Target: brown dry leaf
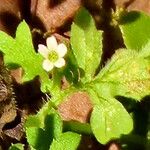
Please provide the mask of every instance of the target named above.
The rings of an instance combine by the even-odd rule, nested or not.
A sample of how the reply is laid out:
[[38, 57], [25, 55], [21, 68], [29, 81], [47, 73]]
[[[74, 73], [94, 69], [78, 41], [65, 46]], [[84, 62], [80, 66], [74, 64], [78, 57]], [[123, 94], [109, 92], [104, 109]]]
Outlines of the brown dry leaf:
[[[16, 116], [16, 110], [14, 101], [12, 101], [8, 104], [3, 105], [5, 104], [2, 105], [1, 103], [1, 108], [2, 106], [0, 114], [1, 115], [0, 118], [0, 134], [1, 134], [3, 127], [8, 123], [14, 120]], [[3, 111], [2, 113], [2, 109], [3, 107]]]
[[150, 14], [150, 1], [148, 0], [137, 0], [133, 1], [134, 2], [130, 5], [129, 5], [128, 9], [131, 10], [143, 11]]
[[148, 0], [114, 0], [115, 4], [120, 7], [126, 6], [129, 11], [133, 10], [142, 11], [143, 11], [150, 14], [150, 1]]
[[7, 104], [5, 105], [3, 110], [3, 114], [2, 114], [0, 119], [0, 123], [3, 124], [10, 122], [13, 120], [14, 120], [14, 119], [16, 116], [15, 103], [11, 102], [13, 103]]
[[23, 72], [22, 68], [18, 68], [16, 69], [10, 70], [10, 73], [13, 78], [14, 78], [17, 83], [21, 83], [22, 79], [22, 76]]
[[32, 18], [35, 22], [38, 21], [39, 21], [44, 24], [42, 25], [45, 27], [46, 31], [51, 31], [49, 32], [55, 31], [60, 27], [62, 26], [69, 20], [73, 17], [76, 12], [81, 6], [81, 1], [83, 0], [60, 0], [60, 2], [52, 0], [31, 0], [31, 12]]
[[6, 130], [5, 129], [4, 134], [12, 138], [18, 140], [16, 141], [20, 141], [23, 136], [24, 136], [23, 123], [18, 124], [16, 127], [15, 127], [11, 129]]
[[25, 135], [24, 126], [24, 124], [26, 120], [27, 116], [28, 115], [26, 111], [22, 110], [18, 111], [19, 115], [18, 114], [14, 122], [13, 123], [13, 127], [11, 128], [6, 129], [8, 128], [6, 128], [3, 132], [4, 134], [13, 139], [16, 139], [17, 141], [21, 141], [22, 137], [23, 139]]
[[0, 0], [0, 30], [4, 31], [11, 35], [14, 35], [15, 33], [16, 28], [21, 20], [21, 16], [20, 3], [22, 1], [16, 0]]
[[82, 123], [86, 123], [89, 122], [90, 115], [92, 110], [92, 106], [93, 107], [91, 102], [90, 99], [89, 95], [85, 92], [76, 92], [74, 93], [70, 96], [63, 102], [58, 106], [58, 110], [63, 120], [68, 121], [72, 121], [70, 120], [77, 121], [78, 121]]
[[0, 67], [0, 134], [2, 130], [5, 125], [6, 124], [14, 120], [16, 116], [16, 104], [14, 96], [14, 94], [12, 86], [12, 82], [11, 77], [8, 70], [2, 65]]

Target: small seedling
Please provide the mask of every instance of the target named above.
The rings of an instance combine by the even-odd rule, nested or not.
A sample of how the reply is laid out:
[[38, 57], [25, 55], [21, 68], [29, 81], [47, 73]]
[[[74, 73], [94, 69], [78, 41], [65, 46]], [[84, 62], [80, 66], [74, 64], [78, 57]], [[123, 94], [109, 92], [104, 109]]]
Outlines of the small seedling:
[[[77, 14], [71, 28], [71, 32], [70, 47], [66, 47], [65, 44], [60, 43], [58, 44], [54, 36], [47, 38], [47, 47], [40, 44], [37, 53], [33, 48], [31, 34], [28, 26], [24, 21], [18, 26], [15, 39], [9, 36], [5, 32], [0, 32], [0, 48], [5, 55], [5, 64], [10, 68], [15, 67], [14, 63], [21, 66], [24, 70], [23, 82], [32, 80], [35, 76], [39, 76], [41, 81], [41, 91], [51, 93], [51, 98], [41, 109], [37, 114], [28, 118], [25, 125], [27, 140], [31, 148], [39, 150], [59, 150], [63, 149], [70, 150], [75, 150], [79, 145], [82, 133], [75, 133], [74, 131], [66, 132], [63, 131], [63, 122], [57, 110], [58, 105], [62, 103], [70, 95], [76, 92], [84, 92], [89, 95], [93, 108], [88, 125], [92, 131], [87, 133], [88, 134], [92, 133], [101, 144], [105, 144], [111, 140], [120, 138], [123, 135], [129, 134], [133, 129], [133, 119], [121, 102], [118, 101], [116, 97], [121, 96], [139, 102], [146, 96], [150, 94], [150, 41], [149, 43], [150, 35], [149, 31], [150, 21], [150, 17], [140, 12], [134, 12], [122, 14], [119, 15], [118, 23], [122, 33], [126, 47], [121, 49], [117, 50], [113, 56], [99, 72], [96, 72], [102, 60], [102, 39], [103, 41], [102, 31], [97, 30], [93, 19], [87, 10], [81, 9]], [[64, 90], [61, 89], [61, 81], [64, 76], [70, 84], [68, 88]], [[82, 129], [78, 131], [85, 130], [80, 125], [77, 127]], [[52, 79], [48, 78], [51, 73], [52, 75]], [[133, 17], [135, 21], [131, 21]], [[145, 30], [140, 30], [142, 28]]]

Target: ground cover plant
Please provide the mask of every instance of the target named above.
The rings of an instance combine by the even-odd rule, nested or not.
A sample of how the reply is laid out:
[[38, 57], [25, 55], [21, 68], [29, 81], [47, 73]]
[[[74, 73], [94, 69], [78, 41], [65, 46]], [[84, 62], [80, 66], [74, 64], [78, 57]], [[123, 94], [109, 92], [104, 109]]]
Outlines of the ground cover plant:
[[[117, 11], [112, 13], [112, 26], [119, 28], [122, 34], [125, 47], [116, 50], [112, 57], [103, 63], [103, 31], [97, 29], [94, 20], [90, 14], [85, 8], [81, 8], [77, 13], [71, 26], [70, 41], [58, 42], [55, 36], [51, 35], [46, 38], [44, 44], [39, 43], [38, 47], [35, 51], [32, 40], [31, 32], [27, 23], [23, 20], [17, 28], [16, 33], [14, 38], [4, 32], [0, 31], [0, 48], [4, 56], [4, 64], [8, 69], [12, 69], [20, 67], [23, 69], [22, 83], [29, 82], [35, 80], [40, 81], [40, 88], [45, 99], [44, 103], [35, 115], [26, 116], [23, 126], [25, 133], [26, 142], [14, 144], [8, 149], [19, 149], [56, 150], [72, 150], [79, 149], [83, 136], [91, 136], [96, 139], [97, 143], [104, 145], [113, 140], [118, 142], [121, 149], [144, 149], [148, 150], [150, 146], [149, 142], [149, 116], [150, 72], [149, 68], [150, 64], [150, 44], [149, 40], [150, 36], [149, 31], [150, 17], [144, 13], [135, 11], [131, 12], [127, 12], [121, 9], [117, 9]], [[86, 118], [82, 118], [81, 114], [77, 115], [79, 117], [65, 118], [67, 114], [70, 110], [61, 108], [73, 97], [77, 96], [82, 96], [81, 101], [85, 99], [89, 104], [89, 110], [81, 110], [86, 113]], [[17, 113], [15, 110], [15, 97], [12, 96], [8, 102], [10, 108], [5, 107], [3, 111], [12, 110], [7, 114]], [[6, 117], [1, 117], [1, 133], [6, 123], [11, 122], [14, 118], [7, 120]], [[63, 89], [62, 79], [68, 84]], [[8, 75], [7, 80], [3, 74], [1, 81], [8, 80]], [[12, 86], [9, 87], [12, 94]], [[73, 107], [68, 108], [73, 110]], [[5, 68], [1, 70], [7, 70]]]

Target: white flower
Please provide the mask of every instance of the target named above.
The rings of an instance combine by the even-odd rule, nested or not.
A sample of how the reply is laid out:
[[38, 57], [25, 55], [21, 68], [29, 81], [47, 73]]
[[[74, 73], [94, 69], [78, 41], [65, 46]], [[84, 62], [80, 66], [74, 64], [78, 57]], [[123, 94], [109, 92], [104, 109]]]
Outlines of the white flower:
[[45, 45], [41, 44], [38, 45], [38, 52], [46, 59], [43, 62], [43, 63], [42, 67], [43, 65], [44, 70], [49, 71], [50, 71], [55, 67], [60, 68], [64, 66], [65, 66], [65, 61], [63, 57], [64, 57], [67, 52], [67, 48], [65, 44], [61, 43], [62, 44], [58, 44], [55, 37], [53, 36], [50, 37], [48, 37], [46, 41], [47, 47]]

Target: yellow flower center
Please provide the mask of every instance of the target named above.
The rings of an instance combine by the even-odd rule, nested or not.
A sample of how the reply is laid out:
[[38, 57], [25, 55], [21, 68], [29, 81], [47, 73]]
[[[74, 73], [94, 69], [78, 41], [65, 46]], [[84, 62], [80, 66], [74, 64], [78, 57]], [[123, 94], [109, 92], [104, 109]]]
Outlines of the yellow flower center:
[[56, 62], [57, 61], [59, 57], [56, 51], [52, 50], [52, 52], [51, 50], [48, 56], [48, 59], [52, 62]]

